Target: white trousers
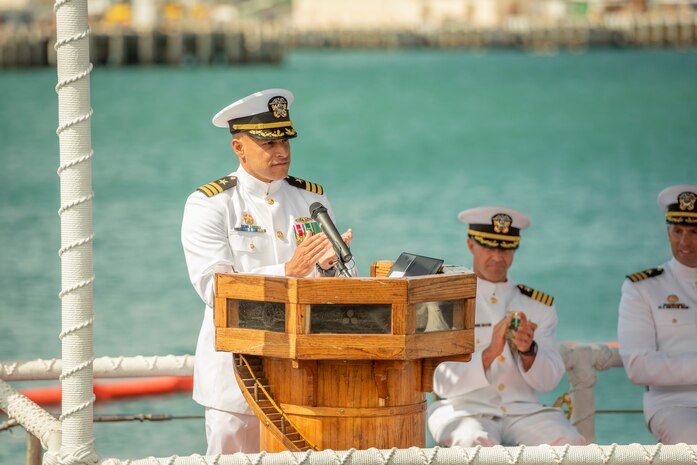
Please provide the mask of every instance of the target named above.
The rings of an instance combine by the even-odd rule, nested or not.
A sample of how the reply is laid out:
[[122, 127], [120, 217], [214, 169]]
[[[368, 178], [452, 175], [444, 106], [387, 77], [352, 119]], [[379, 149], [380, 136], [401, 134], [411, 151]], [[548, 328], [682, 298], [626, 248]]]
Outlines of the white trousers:
[[207, 455], [231, 454], [236, 452], [251, 453], [258, 453], [260, 449], [260, 423], [256, 415], [250, 415], [223, 411], [210, 408], [205, 408], [205, 424], [207, 443]]
[[693, 407], [672, 407], [660, 409], [651, 419], [649, 423], [649, 429], [659, 443], [674, 445], [680, 443], [693, 444], [697, 444], [697, 408]]
[[543, 444], [556, 445], [586, 445], [587, 441], [568, 421], [561, 411], [551, 410], [545, 410], [536, 413], [525, 415], [508, 415], [501, 417], [496, 417], [489, 415], [476, 415], [455, 418], [439, 430], [434, 438], [437, 443], [448, 447], [455, 446], [466, 447], [504, 445], [508, 446], [527, 445], [534, 446]]

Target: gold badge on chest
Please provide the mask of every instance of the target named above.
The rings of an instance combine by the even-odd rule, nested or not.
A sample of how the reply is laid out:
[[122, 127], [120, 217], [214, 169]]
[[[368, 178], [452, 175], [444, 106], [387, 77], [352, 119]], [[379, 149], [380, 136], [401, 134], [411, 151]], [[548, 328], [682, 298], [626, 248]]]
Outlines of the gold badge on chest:
[[671, 294], [666, 297], [666, 302], [665, 302], [657, 308], [662, 309], [689, 309], [690, 307], [686, 304], [679, 301], [680, 300], [678, 296], [674, 294]]
[[234, 230], [239, 231], [246, 232], [263, 233], [267, 230], [258, 225], [255, 225], [255, 220], [251, 214], [245, 211], [242, 216], [242, 223], [239, 227], [235, 227]]

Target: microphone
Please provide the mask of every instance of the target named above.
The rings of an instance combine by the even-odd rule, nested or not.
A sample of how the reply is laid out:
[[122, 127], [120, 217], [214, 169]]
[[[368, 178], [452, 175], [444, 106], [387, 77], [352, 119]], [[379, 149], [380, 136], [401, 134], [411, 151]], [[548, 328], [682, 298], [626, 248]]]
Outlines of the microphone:
[[344, 264], [351, 260], [352, 256], [350, 249], [341, 236], [329, 215], [326, 208], [320, 202], [315, 202], [309, 206], [309, 211], [312, 219], [318, 223], [332, 244], [338, 258], [337, 265], [341, 275], [350, 276]]

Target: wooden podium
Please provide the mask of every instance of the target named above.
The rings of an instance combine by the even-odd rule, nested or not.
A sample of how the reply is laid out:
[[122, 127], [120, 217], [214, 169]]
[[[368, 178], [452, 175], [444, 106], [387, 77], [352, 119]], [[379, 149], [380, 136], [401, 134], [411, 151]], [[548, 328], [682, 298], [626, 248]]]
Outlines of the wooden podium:
[[371, 268], [371, 278], [290, 278], [245, 274], [217, 274], [215, 308], [216, 350], [232, 352], [236, 378], [247, 400], [261, 421], [261, 449], [269, 452], [323, 449], [345, 450], [349, 449], [425, 447], [425, 392], [431, 392], [433, 371], [441, 361], [469, 361], [473, 350], [476, 280], [473, 273], [454, 273], [405, 278], [384, 278], [392, 262], [376, 262]]

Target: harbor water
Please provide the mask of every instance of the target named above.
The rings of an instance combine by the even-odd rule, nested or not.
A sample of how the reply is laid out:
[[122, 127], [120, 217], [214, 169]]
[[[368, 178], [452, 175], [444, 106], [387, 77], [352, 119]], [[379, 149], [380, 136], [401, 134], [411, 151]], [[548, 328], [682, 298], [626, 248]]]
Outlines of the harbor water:
[[[455, 217], [460, 210], [480, 205], [506, 205], [530, 215], [533, 226], [525, 231], [510, 274], [514, 280], [556, 296], [559, 341], [614, 342], [620, 290], [624, 275], [662, 264], [670, 257], [662, 214], [655, 197], [666, 186], [697, 181], [697, 52], [600, 50], [576, 54], [537, 55], [513, 52], [401, 51], [294, 51], [278, 66], [95, 68], [91, 76], [94, 213], [94, 346], [95, 356], [193, 354], [204, 307], [188, 280], [179, 236], [183, 205], [189, 192], [236, 169], [228, 132], [211, 125], [211, 116], [234, 99], [267, 87], [289, 87], [296, 95], [290, 114], [300, 136], [293, 141], [291, 174], [323, 185], [335, 211], [339, 229], [353, 228], [352, 249], [362, 275], [368, 276], [371, 261], [395, 259], [404, 251], [440, 258], [451, 264], [471, 265], [464, 226]], [[55, 69], [32, 69], [0, 72], [0, 361], [60, 358], [60, 238], [56, 81]], [[97, 451], [102, 457], [135, 458], [206, 453], [202, 419], [162, 422], [100, 423], [95, 426]], [[196, 416], [203, 412], [186, 394], [95, 404], [95, 415], [154, 413]], [[653, 443], [640, 413], [596, 414], [597, 443]], [[599, 374], [596, 396], [597, 409], [640, 409], [643, 387], [630, 385], [621, 368]], [[0, 431], [0, 464], [23, 464], [24, 430]], [[542, 397], [547, 404], [569, 388], [565, 379], [555, 391]], [[54, 383], [13, 383], [16, 388]]]

